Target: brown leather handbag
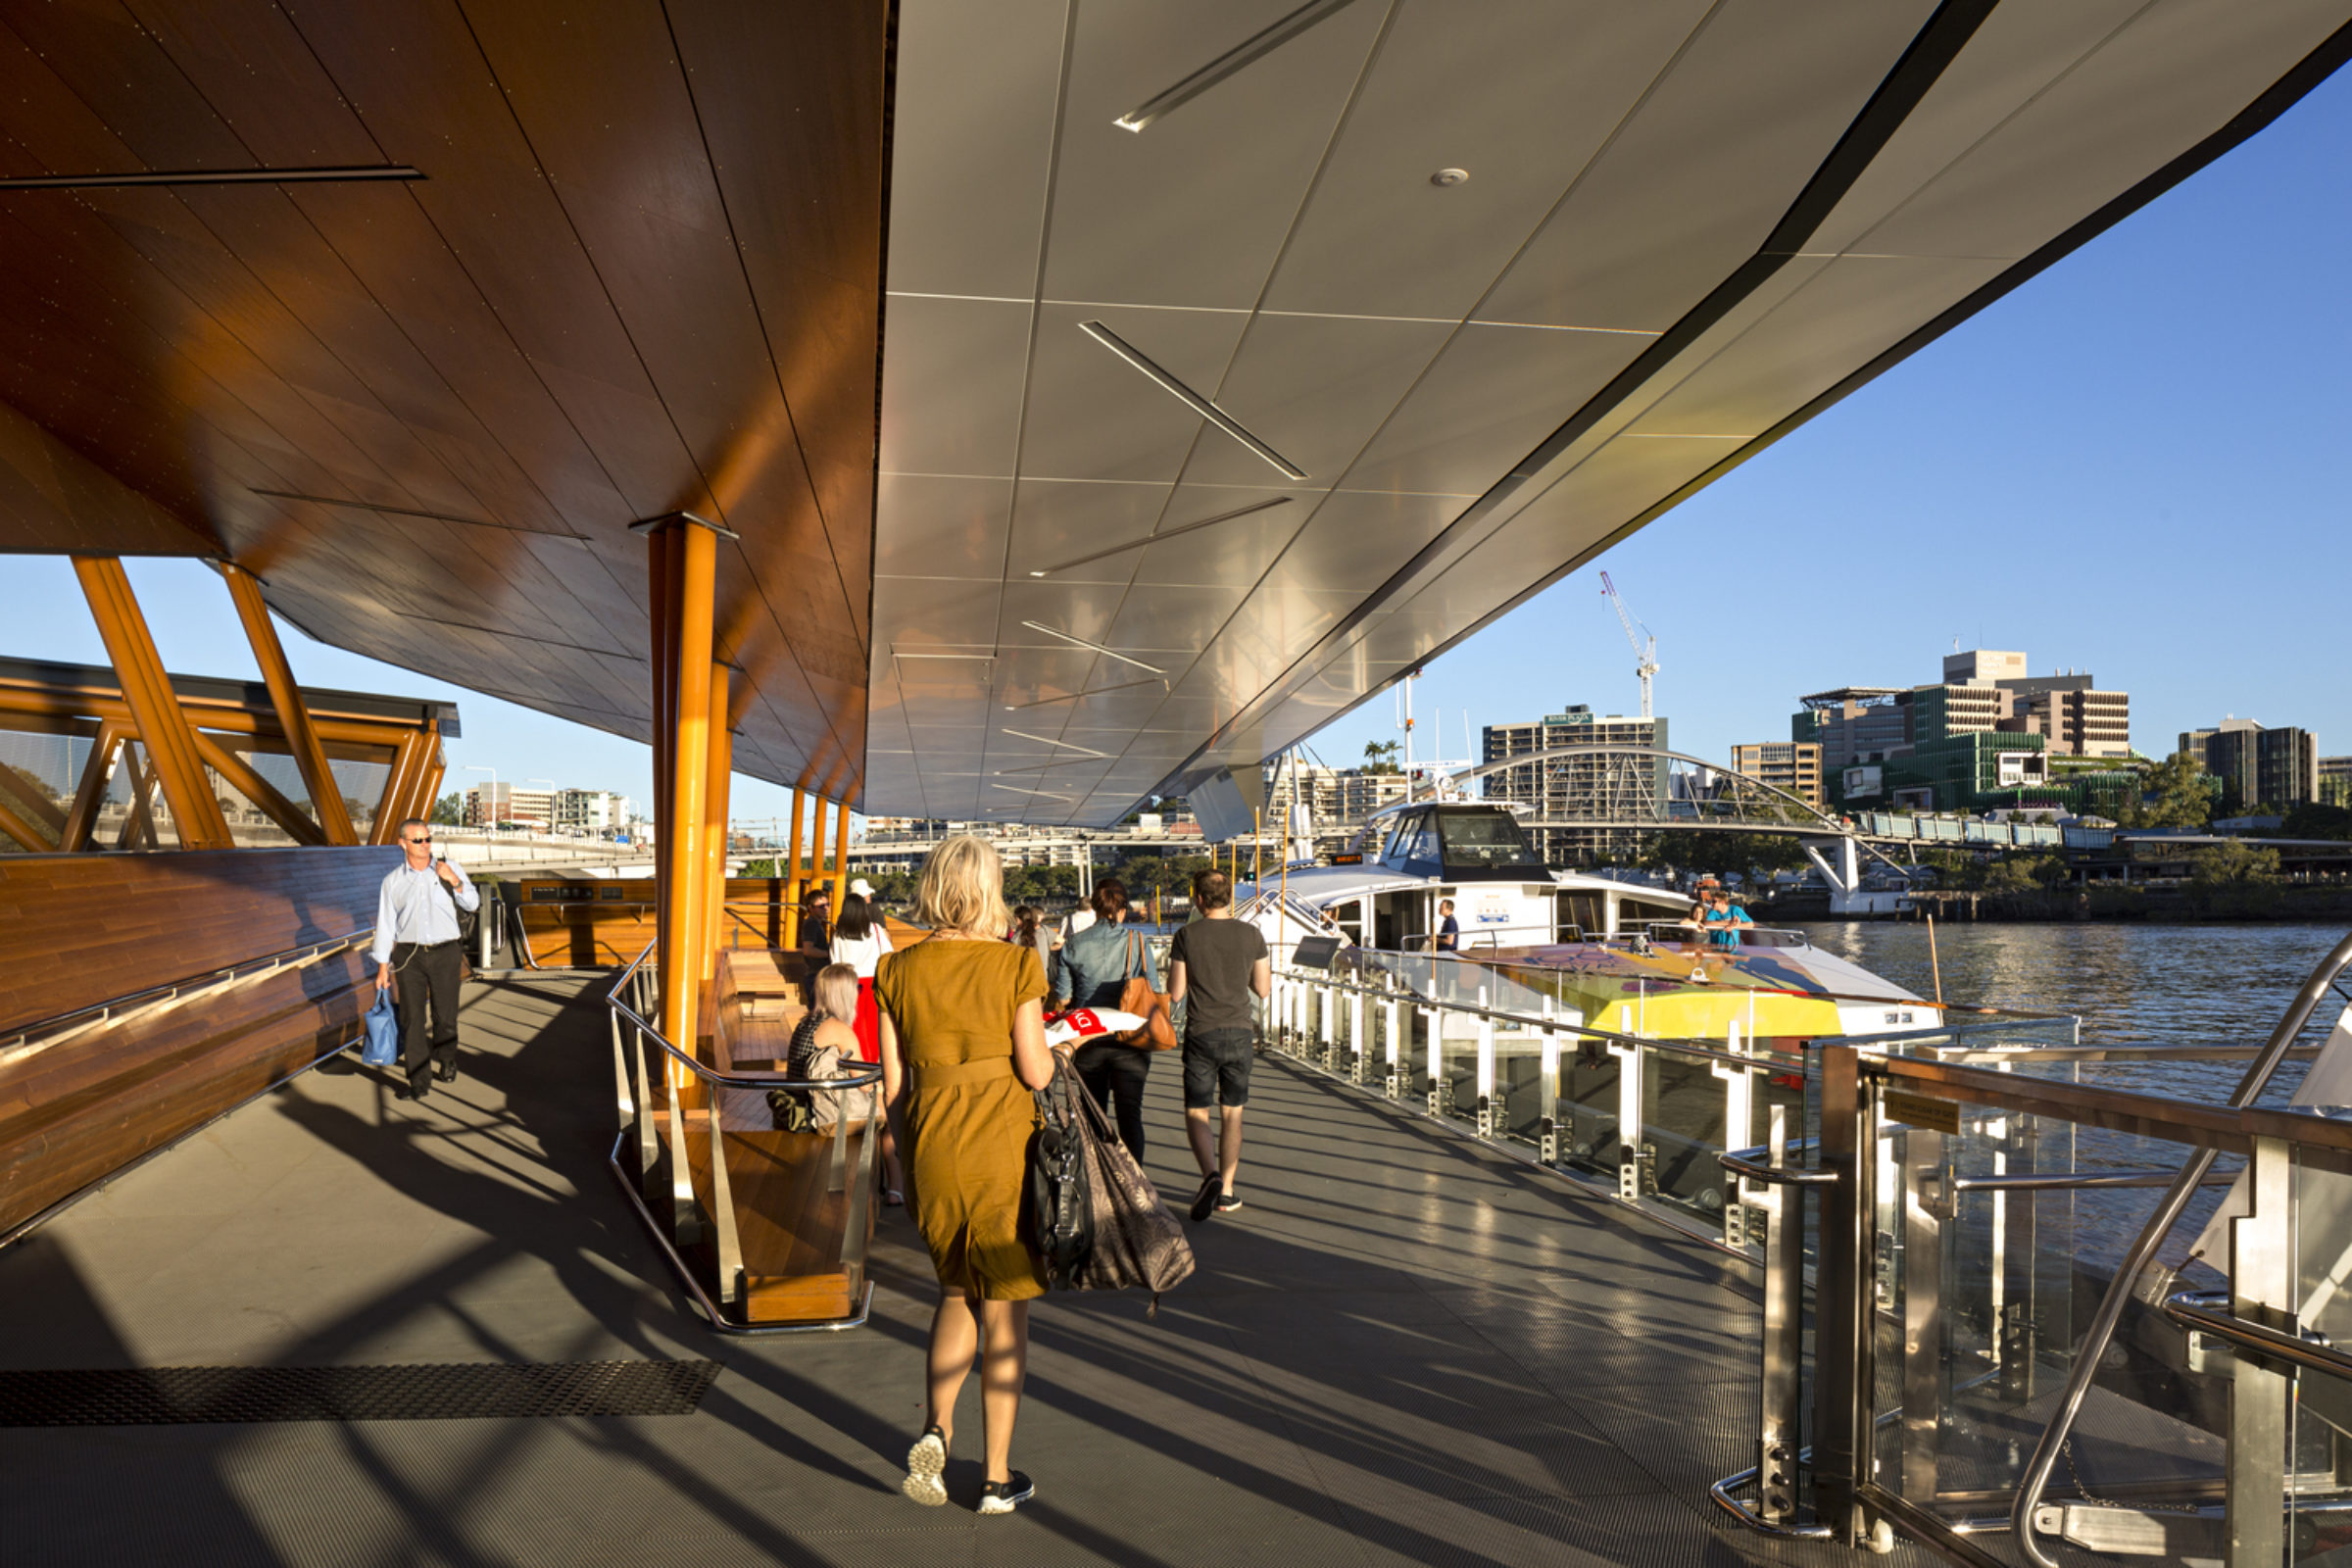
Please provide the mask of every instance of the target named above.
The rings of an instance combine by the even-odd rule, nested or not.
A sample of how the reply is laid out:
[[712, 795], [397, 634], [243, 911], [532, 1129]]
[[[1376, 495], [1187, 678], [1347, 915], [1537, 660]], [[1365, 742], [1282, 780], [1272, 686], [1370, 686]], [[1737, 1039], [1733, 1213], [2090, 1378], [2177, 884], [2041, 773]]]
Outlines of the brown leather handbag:
[[1141, 1027], [1115, 1036], [1120, 1042], [1144, 1051], [1158, 1052], [1176, 1049], [1178, 1042], [1172, 1020], [1172, 1006], [1168, 995], [1152, 990], [1141, 935], [1130, 933], [1130, 967], [1137, 972], [1124, 983], [1117, 1009], [1143, 1017], [1145, 1021]]

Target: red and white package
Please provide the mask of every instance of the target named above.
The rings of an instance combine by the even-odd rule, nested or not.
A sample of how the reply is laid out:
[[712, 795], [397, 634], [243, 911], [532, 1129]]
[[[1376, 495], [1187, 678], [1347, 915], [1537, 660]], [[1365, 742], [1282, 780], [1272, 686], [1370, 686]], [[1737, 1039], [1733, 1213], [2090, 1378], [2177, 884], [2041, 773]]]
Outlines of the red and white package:
[[1140, 1015], [1109, 1008], [1074, 1008], [1046, 1022], [1046, 1040], [1050, 1047], [1071, 1043], [1085, 1044], [1089, 1041], [1131, 1032], [1142, 1027], [1146, 1020]]

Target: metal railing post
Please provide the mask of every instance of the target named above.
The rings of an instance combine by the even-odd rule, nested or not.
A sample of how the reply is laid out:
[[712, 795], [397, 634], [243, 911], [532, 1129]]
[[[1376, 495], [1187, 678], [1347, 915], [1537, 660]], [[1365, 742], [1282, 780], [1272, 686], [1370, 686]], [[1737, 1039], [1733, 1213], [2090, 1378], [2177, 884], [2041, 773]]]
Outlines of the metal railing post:
[[1477, 1020], [1476, 1101], [1475, 1109], [1477, 1137], [1490, 1140], [1494, 1134], [1495, 1060], [1494, 1021], [1484, 1012], [1489, 1001], [1488, 988], [1481, 985], [1478, 995], [1481, 1012]]
[[[2228, 1568], [2275, 1568], [2286, 1558], [2283, 1515], [2292, 1372], [2237, 1353], [2225, 1362], [2230, 1379], [2226, 1487]], [[2250, 1165], [2250, 1213], [2230, 1223], [2230, 1307], [2232, 1315], [2289, 1335], [2297, 1333], [2293, 1172], [2290, 1149], [2283, 1140], [2256, 1136]]]
[[1818, 1165], [1836, 1179], [1823, 1189], [1817, 1247], [1815, 1401], [1812, 1478], [1816, 1518], [1831, 1529], [1832, 1538], [1852, 1546], [1863, 1544], [1867, 1530], [1859, 1494], [1870, 1475], [1874, 1413], [1872, 1401], [1875, 1261], [1876, 1096], [1861, 1077], [1858, 1052], [1851, 1046], [1825, 1044], [1819, 1048], [1821, 1111]]
[[1903, 1134], [1903, 1155], [1897, 1166], [1899, 1218], [1904, 1238], [1901, 1286], [1902, 1319], [1900, 1491], [1905, 1497], [1924, 1506], [1931, 1505], [1938, 1488], [1940, 1420], [1945, 1383], [1945, 1302], [1943, 1295], [1943, 1243], [1951, 1197], [1944, 1165], [1946, 1135], [1914, 1125]]
[[1402, 1025], [1400, 1002], [1392, 997], [1381, 1004], [1381, 1014], [1384, 1020], [1385, 1055], [1384, 1094], [1394, 1101], [1402, 1095], [1402, 1068], [1400, 1047], [1400, 1036]]
[[1442, 1013], [1436, 1006], [1417, 1008], [1426, 1025], [1425, 1073], [1427, 1112], [1435, 1117], [1444, 1113], [1444, 1100]]
[[[1787, 1528], [1796, 1523], [1799, 1495], [1797, 1461], [1799, 1451], [1804, 1271], [1803, 1245], [1803, 1188], [1767, 1183], [1755, 1200], [1766, 1220], [1758, 1464], [1758, 1515], [1767, 1524]], [[1787, 1105], [1777, 1103], [1770, 1108], [1769, 1162], [1776, 1170], [1787, 1168]], [[1735, 1176], [1733, 1206], [1743, 1206], [1742, 1184]]]
[[[1710, 1073], [1725, 1084], [1725, 1149], [1747, 1148], [1752, 1134], [1752, 1103], [1753, 1076], [1750, 1068], [1719, 1062], [1710, 1064]], [[1728, 1248], [1744, 1249], [1747, 1244], [1744, 1206], [1737, 1200], [1737, 1183], [1725, 1205], [1723, 1241]], [[1741, 1025], [1736, 1020], [1729, 1023], [1726, 1050], [1734, 1055], [1743, 1054]]]
[[1628, 1046], [1611, 1041], [1605, 1049], [1620, 1060], [1618, 1136], [1619, 1142], [1619, 1197], [1628, 1202], [1636, 1201], [1643, 1195], [1642, 1158], [1645, 1049], [1638, 1044]]
[[1349, 994], [1349, 1026], [1348, 1039], [1352, 1059], [1350, 1079], [1360, 1085], [1365, 1081], [1368, 1056], [1365, 1036], [1366, 1011], [1364, 995], [1359, 989]]
[[1547, 995], [1543, 1000], [1543, 1014], [1545, 1021], [1541, 1037], [1540, 1061], [1538, 1146], [1540, 1162], [1547, 1166], [1557, 1165], [1559, 1157], [1558, 1120], [1558, 1080], [1560, 1050], [1558, 1035], [1551, 1025], [1556, 1013], [1555, 1000]]
[[722, 1303], [734, 1304], [743, 1294], [744, 1271], [723, 1144], [721, 1106], [724, 1091], [714, 1085], [709, 1087], [709, 1119], [710, 1139], [711, 1183], [711, 1217], [715, 1245], [719, 1298]]

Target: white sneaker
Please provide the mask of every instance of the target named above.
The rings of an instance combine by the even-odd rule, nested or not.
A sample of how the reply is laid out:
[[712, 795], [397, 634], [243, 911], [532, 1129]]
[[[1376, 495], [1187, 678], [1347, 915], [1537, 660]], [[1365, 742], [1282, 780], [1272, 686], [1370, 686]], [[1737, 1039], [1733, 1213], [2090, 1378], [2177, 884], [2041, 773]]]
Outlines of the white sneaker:
[[945, 1504], [948, 1495], [942, 1477], [947, 1457], [946, 1442], [939, 1428], [933, 1427], [925, 1432], [909, 1450], [906, 1463], [908, 1474], [901, 1485], [904, 1494], [920, 1505], [935, 1507]]

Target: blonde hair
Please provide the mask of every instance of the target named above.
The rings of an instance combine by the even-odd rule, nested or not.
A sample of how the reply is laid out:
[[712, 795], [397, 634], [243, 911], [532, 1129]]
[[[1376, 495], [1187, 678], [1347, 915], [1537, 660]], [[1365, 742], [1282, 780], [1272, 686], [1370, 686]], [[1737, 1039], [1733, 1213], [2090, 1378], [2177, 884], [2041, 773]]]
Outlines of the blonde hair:
[[810, 985], [816, 1011], [823, 1016], [847, 1023], [855, 1021], [859, 989], [858, 977], [854, 966], [835, 962], [819, 969]]
[[967, 834], [945, 839], [926, 857], [917, 886], [916, 920], [937, 930], [1001, 938], [1011, 921], [1003, 897], [1004, 874], [1000, 855], [989, 842]]

